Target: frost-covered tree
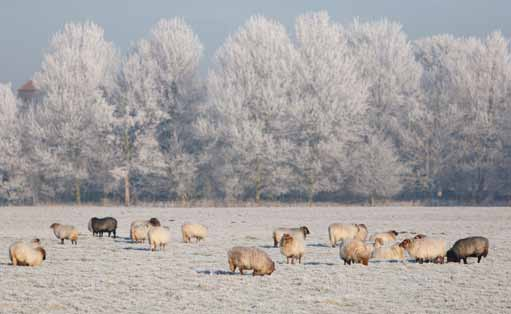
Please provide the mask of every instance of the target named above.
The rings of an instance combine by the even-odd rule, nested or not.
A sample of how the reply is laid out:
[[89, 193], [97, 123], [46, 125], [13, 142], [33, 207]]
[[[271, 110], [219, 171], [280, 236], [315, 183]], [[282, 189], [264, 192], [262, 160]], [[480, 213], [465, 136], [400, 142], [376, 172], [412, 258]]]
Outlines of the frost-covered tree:
[[[257, 15], [249, 19], [243, 27], [234, 34], [230, 36], [216, 54], [213, 68], [209, 71], [208, 83], [209, 101], [211, 109], [207, 116], [208, 121], [201, 124], [202, 133], [210, 137], [216, 150], [214, 154], [220, 154], [225, 161], [222, 170], [215, 173], [224, 177], [216, 180], [226, 183], [223, 193], [227, 196], [237, 193], [236, 197], [244, 195], [252, 195], [258, 203], [262, 194], [266, 193], [270, 196], [278, 195], [286, 190], [287, 186], [283, 181], [288, 177], [287, 156], [289, 152], [284, 121], [288, 118], [289, 107], [294, 96], [291, 91], [297, 58], [295, 50], [284, 27], [280, 23]], [[224, 190], [230, 186], [235, 190]]]
[[374, 200], [378, 198], [389, 198], [400, 192], [403, 183], [402, 177], [406, 170], [396, 154], [391, 140], [383, 138], [384, 136], [376, 134], [372, 134], [366, 137], [366, 142], [355, 147], [349, 154], [350, 166], [348, 172], [347, 186], [351, 192], [368, 198], [371, 205], [374, 204]]
[[117, 51], [112, 44], [104, 39], [103, 29], [92, 22], [66, 24], [63, 30], [54, 35], [50, 42], [50, 46], [44, 57], [41, 70], [35, 76], [35, 84], [44, 94], [43, 102], [34, 109], [31, 134], [35, 153], [41, 156], [52, 156], [44, 159], [52, 161], [51, 165], [44, 165], [47, 175], [69, 183], [73, 182], [76, 203], [81, 202], [81, 183], [93, 175], [105, 171], [104, 163], [109, 160], [113, 119], [111, 106], [106, 102], [106, 91], [111, 90], [118, 61]]
[[304, 14], [296, 19], [296, 33], [299, 58], [297, 64], [296, 81], [293, 92], [295, 96], [289, 120], [290, 137], [295, 150], [290, 159], [295, 174], [294, 181], [298, 190], [306, 193], [310, 202], [318, 191], [338, 191], [342, 187], [346, 162], [346, 151], [348, 147], [359, 142], [367, 123], [367, 85], [358, 72], [358, 61], [351, 52], [341, 27], [331, 22], [326, 12]]
[[364, 23], [355, 20], [346, 31], [353, 52], [358, 58], [358, 68], [363, 78], [368, 83], [369, 93], [368, 101], [370, 125], [382, 134], [391, 138], [397, 146], [397, 149], [401, 150], [400, 140], [409, 130], [408, 121], [417, 109], [420, 96], [420, 81], [422, 69], [419, 63], [415, 59], [411, 43], [408, 40], [400, 24], [386, 20]]
[[164, 176], [168, 185], [167, 192], [171, 192], [184, 201], [188, 200], [193, 195], [197, 166], [198, 143], [195, 138], [193, 125], [204, 95], [199, 77], [199, 68], [203, 47], [198, 37], [183, 19], [176, 18], [169, 20], [161, 20], [151, 30], [149, 38], [139, 41], [124, 63], [121, 84], [125, 84], [124, 101], [123, 117], [125, 129], [130, 137], [124, 145], [124, 162], [129, 170], [136, 153], [144, 143], [139, 140], [139, 133], [148, 131], [148, 135], [156, 136], [158, 145], [153, 145], [152, 166], [139, 161], [137, 163], [139, 171], [142, 165], [146, 171]]
[[0, 84], [0, 200], [12, 201], [16, 199], [22, 191], [24, 182], [22, 174], [22, 148], [20, 134], [20, 122], [17, 115], [17, 101], [15, 96], [12, 91], [10, 84]]

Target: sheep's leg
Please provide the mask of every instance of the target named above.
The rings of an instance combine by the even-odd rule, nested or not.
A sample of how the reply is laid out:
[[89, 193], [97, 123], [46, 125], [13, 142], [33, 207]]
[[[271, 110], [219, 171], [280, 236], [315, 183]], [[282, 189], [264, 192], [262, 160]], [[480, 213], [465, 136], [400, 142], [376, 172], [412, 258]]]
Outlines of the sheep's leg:
[[295, 258], [293, 255], [291, 258], [291, 264], [293, 264], [294, 266], [295, 262]]
[[302, 258], [301, 254], [298, 259], [299, 259], [299, 264], [303, 263], [301, 262]]
[[64, 243], [64, 239], [61, 239], [61, 245], [65, 244]]
[[482, 256], [481, 254], [479, 257], [478, 255], [478, 259], [477, 263], [480, 263]]
[[464, 257], [463, 260], [464, 264], [467, 264], [467, 257]]
[[273, 237], [274, 243], [274, 247], [277, 248], [278, 246], [278, 242], [276, 238], [276, 236], [274, 233]]
[[116, 230], [114, 230], [113, 233], [113, 237], [116, 238]]
[[240, 273], [242, 275], [244, 275], [243, 270], [243, 268], [241, 267], [239, 267]]
[[287, 261], [286, 261], [288, 265], [290, 263], [290, 259], [291, 258], [287, 257], [286, 258]]

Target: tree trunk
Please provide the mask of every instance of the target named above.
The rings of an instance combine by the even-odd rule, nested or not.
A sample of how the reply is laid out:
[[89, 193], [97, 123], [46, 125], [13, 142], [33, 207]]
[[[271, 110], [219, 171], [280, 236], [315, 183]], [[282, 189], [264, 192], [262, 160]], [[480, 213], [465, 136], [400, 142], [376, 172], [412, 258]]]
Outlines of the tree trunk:
[[79, 205], [81, 204], [81, 196], [80, 185], [80, 181], [77, 177], [75, 180], [75, 196], [76, 204]]
[[370, 194], [369, 201], [370, 206], [374, 206], [375, 202], [374, 197], [375, 196], [371, 195]]
[[312, 207], [313, 203], [314, 191], [314, 181], [311, 176], [309, 179], [308, 202], [308, 206], [311, 207]]
[[127, 171], [124, 177], [124, 205], [125, 207], [129, 207], [130, 203], [130, 187], [129, 178], [129, 174]]
[[255, 189], [256, 187], [255, 196], [255, 201], [258, 206], [260, 203], [260, 195], [261, 193], [260, 188], [261, 182], [260, 169], [260, 165], [259, 161], [257, 161], [256, 170], [256, 180], [255, 185], [256, 183]]

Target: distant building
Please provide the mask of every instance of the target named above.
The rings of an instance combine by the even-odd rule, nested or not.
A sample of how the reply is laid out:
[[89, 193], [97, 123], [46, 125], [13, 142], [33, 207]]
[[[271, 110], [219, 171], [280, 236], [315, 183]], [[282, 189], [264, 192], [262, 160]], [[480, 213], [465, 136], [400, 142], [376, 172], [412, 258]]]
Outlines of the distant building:
[[36, 88], [33, 81], [29, 80], [18, 89], [17, 93], [18, 97], [22, 102], [23, 107], [26, 108], [31, 104], [39, 102], [42, 94], [40, 90]]

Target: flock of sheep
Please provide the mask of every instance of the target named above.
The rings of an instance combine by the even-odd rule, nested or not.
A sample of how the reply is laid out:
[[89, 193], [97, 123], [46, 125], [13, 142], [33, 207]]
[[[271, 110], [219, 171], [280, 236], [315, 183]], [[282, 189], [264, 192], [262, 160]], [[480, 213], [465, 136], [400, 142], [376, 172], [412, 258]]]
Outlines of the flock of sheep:
[[[398, 232], [392, 230], [371, 235], [367, 242], [368, 230], [365, 224], [345, 224], [333, 223], [328, 228], [330, 245], [335, 248], [340, 241], [339, 255], [345, 264], [360, 263], [367, 266], [369, 259], [405, 260], [405, 252], [419, 263], [428, 262], [443, 263], [446, 257], [448, 262], [462, 262], [467, 263], [467, 257], [477, 257], [479, 263], [482, 257], [486, 257], [489, 249], [489, 240], [484, 237], [472, 237], [461, 239], [455, 242], [451, 249], [446, 250], [446, 241], [419, 234], [412, 238], [397, 242]], [[237, 246], [228, 251], [228, 260], [230, 271], [235, 272], [237, 268], [242, 275], [244, 270], [253, 270], [253, 275], [271, 275], [275, 270], [275, 263], [266, 252], [258, 248]], [[301, 263], [305, 252], [305, 239], [310, 232], [306, 225], [298, 228], [278, 228], [273, 231], [273, 241], [274, 247], [280, 247], [281, 254], [287, 259], [287, 263]], [[132, 222], [130, 228], [130, 239], [138, 244], [147, 240], [152, 251], [159, 249], [163, 251], [170, 240], [170, 232], [168, 228], [161, 225], [157, 218]], [[9, 255], [13, 265], [26, 266], [38, 266], [46, 259], [46, 253], [39, 239], [35, 239], [29, 242], [17, 241], [10, 246]], [[88, 229], [95, 236], [102, 236], [105, 232], [116, 237], [117, 220], [111, 217], [101, 218], [94, 217], [89, 220]], [[194, 239], [198, 242], [206, 238], [208, 234], [207, 228], [202, 225], [185, 223], [182, 227], [182, 238], [185, 243], [189, 243]], [[70, 240], [72, 244], [77, 244], [79, 232], [74, 226], [55, 223], [49, 226], [63, 245], [65, 240]]]

